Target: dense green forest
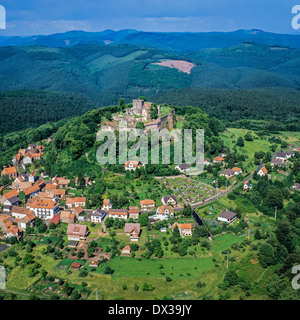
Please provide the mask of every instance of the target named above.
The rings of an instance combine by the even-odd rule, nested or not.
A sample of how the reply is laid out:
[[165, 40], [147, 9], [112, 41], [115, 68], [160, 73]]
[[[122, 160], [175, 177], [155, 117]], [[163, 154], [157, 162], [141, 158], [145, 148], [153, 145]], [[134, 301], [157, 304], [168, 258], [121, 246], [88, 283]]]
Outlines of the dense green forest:
[[0, 92], [0, 111], [1, 115], [0, 122], [0, 134], [3, 135], [9, 132], [21, 130], [31, 127], [37, 127], [48, 122], [55, 122], [61, 119], [71, 117], [75, 115], [79, 115], [94, 107], [94, 106], [90, 100], [84, 96], [75, 93], [57, 92], [52, 92], [40, 90], [20, 90], [18, 91]]
[[296, 90], [286, 88], [252, 89], [246, 90], [236, 89], [232, 90], [205, 88], [186, 88], [151, 97], [157, 104], [162, 102], [181, 105], [191, 105], [196, 106], [215, 117], [224, 121], [225, 126], [240, 127], [244, 127], [250, 129], [283, 130], [298, 131], [300, 127], [299, 117], [300, 109], [299, 100], [300, 102], [300, 92]]

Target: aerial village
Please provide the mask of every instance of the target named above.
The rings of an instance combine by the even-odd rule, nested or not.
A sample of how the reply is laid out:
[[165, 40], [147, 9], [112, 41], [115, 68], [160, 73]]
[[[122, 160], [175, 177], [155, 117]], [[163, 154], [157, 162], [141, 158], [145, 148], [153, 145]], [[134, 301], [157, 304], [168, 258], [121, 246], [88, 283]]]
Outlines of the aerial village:
[[[259, 162], [253, 171], [245, 170], [236, 166], [229, 167], [225, 163], [228, 150], [224, 149], [222, 153], [212, 159], [204, 159], [205, 177], [213, 165], [218, 167], [218, 178], [208, 182], [202, 177], [188, 176], [192, 166], [185, 163], [173, 166], [176, 176], [155, 177], [153, 182], [158, 190], [162, 191], [158, 199], [142, 198], [137, 197], [132, 204], [118, 207], [110, 198], [103, 196], [97, 207], [88, 205], [89, 200], [84, 191], [92, 187], [95, 181], [84, 175], [83, 180], [78, 177], [50, 176], [39, 169], [35, 169], [35, 163], [42, 159], [50, 139], [43, 145], [31, 144], [24, 149], [20, 149], [9, 164], [2, 169], [1, 176], [7, 183], [1, 186], [0, 213], [0, 238], [10, 245], [20, 241], [24, 237], [34, 236], [34, 227], [43, 225], [47, 235], [51, 235], [58, 226], [62, 226], [64, 243], [67, 247], [67, 258], [74, 256], [70, 268], [81, 269], [85, 263], [74, 259], [84, 257], [90, 268], [98, 268], [101, 263], [109, 260], [112, 256], [112, 250], [104, 245], [95, 246], [95, 240], [109, 238], [118, 238], [119, 247], [113, 254], [133, 257], [137, 254], [147, 258], [147, 252], [154, 253], [149, 243], [157, 239], [165, 239], [165, 246], [168, 242], [165, 235], [177, 235], [182, 239], [195, 239], [204, 235], [208, 236], [208, 242], [213, 235], [209, 230], [205, 230], [207, 224], [219, 227], [238, 225], [242, 213], [228, 206], [219, 208], [212, 203], [239, 187], [246, 193], [251, 193], [254, 175], [271, 179], [270, 168], [274, 168], [286, 175], [284, 168], [288, 168], [290, 161], [300, 149], [293, 145], [282, 151], [274, 152], [268, 164]], [[178, 121], [173, 109], [165, 111], [159, 108], [157, 120], [151, 120], [151, 104], [138, 99], [133, 101], [133, 107], [128, 109], [125, 114], [113, 114], [114, 122], [103, 121], [102, 130], [115, 130], [121, 118], [129, 120], [129, 128], [143, 120], [145, 130], [166, 128], [173, 129]], [[147, 164], [128, 159], [123, 167], [123, 172], [120, 176], [132, 175]], [[187, 254], [187, 247], [179, 249], [175, 246], [171, 249], [183, 256]], [[300, 190], [300, 183], [294, 183], [290, 190], [291, 194]], [[204, 250], [204, 244], [200, 252], [195, 249], [191, 252], [196, 255]], [[159, 259], [163, 254], [160, 248], [156, 254]], [[88, 252], [93, 245], [92, 253]], [[144, 248], [139, 251], [139, 245]], [[34, 167], [32, 171], [27, 170]]]
[[[137, 222], [141, 213], [151, 213], [148, 217], [148, 222], [166, 221], [175, 217], [175, 213], [183, 210], [184, 206], [190, 205], [191, 210], [200, 205], [211, 202], [224, 192], [217, 187], [218, 179], [215, 187], [209, 186], [187, 176], [191, 166], [185, 163], [174, 166], [180, 175], [173, 177], [159, 178], [160, 182], [167, 187], [172, 187], [173, 194], [163, 194], [160, 203], [156, 204], [153, 199], [143, 199], [139, 201], [138, 205], [114, 209], [110, 199], [103, 199], [102, 206], [91, 210], [86, 208], [86, 197], [72, 197], [71, 179], [57, 176], [49, 177], [43, 171], [38, 175], [37, 171], [27, 172], [26, 166], [32, 164], [43, 157], [44, 146], [32, 144], [25, 149], [21, 149], [12, 159], [12, 163], [4, 167], [1, 173], [1, 177], [5, 177], [13, 183], [1, 187], [1, 202], [0, 227], [2, 238], [15, 238], [19, 240], [28, 227], [33, 227], [36, 218], [43, 219], [48, 227], [51, 223], [57, 225], [59, 221], [68, 224], [67, 235], [71, 246], [77, 246], [80, 241], [88, 239], [89, 228], [81, 223], [88, 221], [94, 224], [101, 224], [103, 233], [105, 229], [104, 219], [116, 219], [126, 221], [123, 232], [128, 236], [130, 241], [138, 241], [140, 233], [140, 224]], [[157, 107], [159, 117], [155, 120], [151, 120], [151, 103], [136, 98], [133, 102], [133, 107], [127, 109], [125, 114], [117, 114], [113, 116], [114, 122], [103, 121], [102, 130], [113, 130], [118, 129], [119, 121], [123, 119], [127, 121], [129, 130], [135, 127], [137, 123], [143, 122], [145, 131], [166, 128], [172, 130], [177, 121], [174, 108], [168, 113], [161, 116], [161, 106]], [[203, 165], [220, 164], [219, 178], [224, 177], [229, 181], [235, 179], [242, 182], [244, 191], [250, 191], [252, 187], [251, 180], [252, 175], [246, 175], [240, 167], [227, 168], [223, 170], [226, 153], [226, 148], [223, 153], [213, 159], [211, 164], [206, 158]], [[275, 152], [272, 157], [271, 166], [281, 168], [298, 152], [290, 148], [284, 152]], [[172, 229], [177, 226], [182, 237], [191, 236], [194, 223], [180, 223], [167, 226]], [[220, 223], [225, 222], [230, 224], [237, 218], [237, 214], [231, 211], [224, 211], [216, 218]], [[128, 160], [124, 165], [124, 171], [134, 171], [145, 165], [138, 162]], [[268, 171], [264, 165], [259, 165], [256, 170], [258, 176], [268, 176]], [[95, 182], [84, 176], [84, 186], [88, 187]], [[291, 187], [291, 192], [300, 190], [300, 184], [296, 183]], [[78, 177], [73, 177], [74, 183], [78, 186]], [[177, 179], [181, 179], [179, 185]], [[176, 186], [172, 185], [173, 180]]]

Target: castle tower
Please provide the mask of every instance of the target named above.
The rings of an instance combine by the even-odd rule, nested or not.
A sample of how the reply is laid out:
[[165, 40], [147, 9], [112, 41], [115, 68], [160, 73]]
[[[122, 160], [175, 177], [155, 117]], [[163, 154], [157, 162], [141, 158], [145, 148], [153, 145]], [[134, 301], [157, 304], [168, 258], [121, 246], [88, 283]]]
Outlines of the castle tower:
[[139, 99], [134, 99], [133, 102], [133, 106], [132, 110], [134, 115], [142, 116], [142, 114], [144, 107], [144, 101]]
[[169, 115], [168, 116], [168, 122], [169, 130], [173, 130], [176, 123], [175, 113], [175, 109], [172, 109]]
[[158, 116], [160, 116], [161, 112], [161, 107], [159, 104], [157, 107]]

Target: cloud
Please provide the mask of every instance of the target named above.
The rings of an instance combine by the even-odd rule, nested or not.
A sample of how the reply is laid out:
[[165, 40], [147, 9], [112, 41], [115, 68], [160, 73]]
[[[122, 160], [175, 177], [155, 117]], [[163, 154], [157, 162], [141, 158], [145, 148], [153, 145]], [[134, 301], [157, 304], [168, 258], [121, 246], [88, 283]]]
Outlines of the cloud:
[[268, 31], [292, 33], [291, 22], [291, 9], [296, 0], [184, 0], [93, 0], [86, 1], [82, 0], [0, 0], [7, 10], [7, 30], [0, 30], [0, 35], [5, 34], [18, 35], [47, 34], [75, 29], [80, 29], [88, 31], [98, 31], [106, 29], [135, 29], [147, 31], [188, 31], [192, 32], [209, 31], [227, 31], [237, 29], [259, 28]]

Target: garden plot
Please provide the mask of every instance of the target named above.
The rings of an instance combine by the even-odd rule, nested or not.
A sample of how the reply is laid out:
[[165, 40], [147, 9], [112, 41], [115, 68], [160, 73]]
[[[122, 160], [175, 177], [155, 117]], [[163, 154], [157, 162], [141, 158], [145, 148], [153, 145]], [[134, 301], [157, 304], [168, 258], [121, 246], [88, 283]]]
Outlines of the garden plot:
[[200, 202], [217, 194], [217, 190], [212, 187], [190, 178], [184, 177], [175, 177], [173, 178], [165, 178], [160, 180], [161, 185], [168, 190], [177, 197], [178, 202], [182, 204], [192, 204]]

